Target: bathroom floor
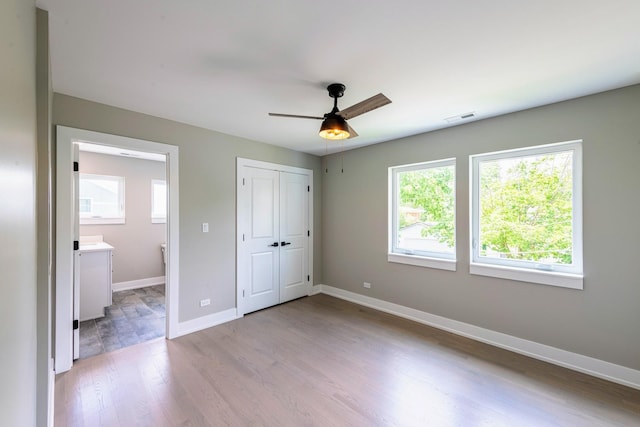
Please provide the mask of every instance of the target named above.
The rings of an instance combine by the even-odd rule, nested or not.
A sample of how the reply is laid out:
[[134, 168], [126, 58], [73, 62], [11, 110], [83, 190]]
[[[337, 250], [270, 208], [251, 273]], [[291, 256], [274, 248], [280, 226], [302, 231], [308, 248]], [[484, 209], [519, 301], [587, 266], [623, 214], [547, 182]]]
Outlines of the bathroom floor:
[[160, 337], [165, 336], [165, 284], [136, 289], [113, 292], [113, 304], [105, 309], [105, 317], [80, 322], [80, 359], [85, 359], [89, 357], [115, 350]]

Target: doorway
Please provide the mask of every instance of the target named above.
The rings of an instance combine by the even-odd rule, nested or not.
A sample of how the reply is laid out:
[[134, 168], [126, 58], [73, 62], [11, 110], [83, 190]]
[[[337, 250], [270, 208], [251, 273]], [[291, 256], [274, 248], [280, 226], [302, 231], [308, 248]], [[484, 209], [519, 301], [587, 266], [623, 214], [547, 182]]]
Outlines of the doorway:
[[179, 236], [178, 147], [171, 145], [106, 134], [61, 126], [57, 126], [56, 173], [56, 279], [55, 344], [55, 372], [60, 373], [68, 370], [73, 366], [74, 354], [74, 344], [79, 342], [79, 319], [74, 316], [74, 303], [78, 312], [73, 289], [74, 277], [78, 276], [78, 263], [73, 261], [79, 251], [73, 249], [79, 247], [77, 211], [78, 200], [74, 200], [74, 186], [77, 181], [77, 166], [74, 173], [74, 155], [78, 151], [73, 149], [80, 143], [86, 143], [165, 156], [166, 160], [167, 211], [166, 228], [167, 237], [166, 254], [166, 338], [172, 338], [178, 335], [178, 279], [179, 253], [178, 240]]
[[84, 359], [166, 335], [165, 298], [165, 270], [162, 249], [166, 241], [166, 156], [79, 142], [79, 245], [78, 257], [80, 264], [79, 280], [74, 283], [74, 293], [79, 293], [79, 348], [73, 359]]
[[312, 285], [312, 232], [312, 171], [305, 169], [239, 158], [237, 164], [238, 242], [237, 246], [238, 316], [308, 295]]

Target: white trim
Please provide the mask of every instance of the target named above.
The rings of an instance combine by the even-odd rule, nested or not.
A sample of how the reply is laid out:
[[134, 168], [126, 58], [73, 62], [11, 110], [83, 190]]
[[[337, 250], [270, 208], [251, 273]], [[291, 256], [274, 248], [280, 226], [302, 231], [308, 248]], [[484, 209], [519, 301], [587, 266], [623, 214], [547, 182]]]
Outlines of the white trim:
[[191, 320], [178, 323], [176, 338], [178, 337], [192, 333], [234, 320], [238, 318], [236, 314], [236, 308], [232, 308], [223, 311], [200, 317]]
[[391, 262], [430, 268], [441, 269], [451, 271], [456, 271], [457, 262], [455, 259], [435, 258], [396, 253], [388, 253], [388, 262]]
[[55, 377], [54, 360], [52, 357], [49, 361], [49, 368], [48, 395], [48, 402], [47, 427], [54, 427], [54, 423], [55, 393]]
[[315, 285], [312, 290], [313, 294], [322, 293], [427, 325], [475, 340], [573, 370], [640, 390], [640, 370], [636, 370], [619, 365], [513, 336], [461, 322], [389, 302], [355, 293], [326, 285]]
[[137, 289], [157, 285], [165, 284], [165, 276], [157, 276], [159, 277], [154, 277], [122, 282], [112, 283], [112, 291], [115, 292], [119, 291]]
[[582, 290], [583, 288], [583, 276], [574, 274], [531, 270], [499, 265], [470, 263], [469, 270], [470, 274], [501, 278], [532, 283]]
[[73, 364], [73, 255], [72, 246], [74, 225], [72, 205], [73, 189], [73, 174], [72, 170], [73, 152], [72, 148], [75, 143], [86, 142], [99, 145], [128, 149], [141, 152], [154, 153], [166, 156], [166, 177], [168, 184], [168, 202], [169, 216], [167, 224], [166, 309], [166, 335], [169, 339], [177, 337], [179, 313], [179, 147], [171, 145], [61, 126], [56, 126], [56, 173], [56, 271], [55, 352], [55, 372], [60, 373], [69, 370]]
[[80, 225], [100, 225], [121, 224], [125, 224], [126, 222], [125, 218], [103, 218], [94, 217], [90, 218], [80, 218], [79, 221]]

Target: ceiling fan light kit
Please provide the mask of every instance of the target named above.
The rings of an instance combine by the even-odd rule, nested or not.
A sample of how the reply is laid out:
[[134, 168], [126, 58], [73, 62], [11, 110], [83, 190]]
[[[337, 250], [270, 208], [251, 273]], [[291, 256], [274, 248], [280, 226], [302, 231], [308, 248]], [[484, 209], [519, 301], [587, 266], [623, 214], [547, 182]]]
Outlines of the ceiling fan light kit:
[[369, 98], [341, 111], [337, 108], [337, 99], [343, 96], [345, 89], [345, 85], [338, 83], [332, 83], [327, 88], [330, 97], [334, 99], [334, 104], [333, 109], [322, 117], [273, 113], [269, 113], [270, 116], [297, 118], [314, 119], [323, 120], [320, 130], [319, 136], [325, 139], [334, 140], [340, 140], [355, 137], [359, 135], [348, 125], [347, 120], [391, 103], [389, 99], [381, 93]]
[[322, 124], [320, 129], [319, 136], [326, 139], [335, 140], [339, 140], [349, 138], [350, 135], [346, 121], [341, 117], [335, 114], [329, 114], [324, 120]]

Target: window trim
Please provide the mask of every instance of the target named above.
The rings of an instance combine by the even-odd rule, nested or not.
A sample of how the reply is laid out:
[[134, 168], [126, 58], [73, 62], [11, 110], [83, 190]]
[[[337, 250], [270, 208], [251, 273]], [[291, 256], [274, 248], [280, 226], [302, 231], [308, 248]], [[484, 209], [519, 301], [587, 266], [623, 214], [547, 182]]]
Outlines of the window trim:
[[[456, 158], [445, 159], [388, 167], [388, 248], [387, 261], [390, 262], [451, 271], [456, 271], [457, 265], [457, 230], [456, 226], [457, 210], [456, 178], [457, 173]], [[426, 252], [418, 254], [408, 252], [399, 252], [395, 246], [396, 238], [396, 225], [398, 222], [398, 173], [441, 167], [454, 166], [453, 184], [454, 212], [453, 224], [454, 230], [454, 249], [453, 253], [438, 252]]]
[[156, 179], [152, 179], [151, 182], [151, 224], [161, 224], [166, 223], [167, 218], [165, 209], [165, 216], [158, 215], [154, 212], [155, 200], [155, 185], [162, 183], [165, 187], [165, 195], [166, 193], [166, 180]]
[[[115, 216], [97, 216], [93, 215], [89, 216], [85, 213], [80, 213], [78, 208], [79, 225], [98, 225], [121, 224], [125, 224], [125, 220], [126, 216], [125, 212], [125, 177], [123, 176], [86, 173], [81, 173], [78, 178], [79, 184], [84, 177], [91, 177], [95, 179], [99, 178], [118, 182], [119, 198], [121, 215]], [[78, 204], [80, 198], [78, 196]]]
[[[583, 289], [583, 259], [582, 188], [582, 139], [564, 142], [472, 155], [469, 159], [470, 193], [470, 274], [480, 275], [575, 289]], [[491, 258], [480, 256], [478, 247], [480, 222], [479, 213], [479, 166], [482, 161], [487, 161], [554, 153], [572, 151], [573, 157], [572, 178], [573, 182], [572, 201], [572, 228], [573, 232], [572, 257], [573, 264], [569, 266], [542, 264], [527, 261], [501, 262]]]

